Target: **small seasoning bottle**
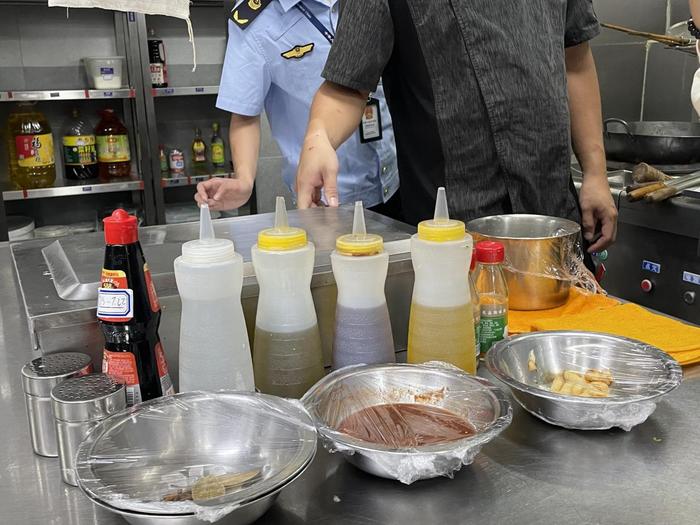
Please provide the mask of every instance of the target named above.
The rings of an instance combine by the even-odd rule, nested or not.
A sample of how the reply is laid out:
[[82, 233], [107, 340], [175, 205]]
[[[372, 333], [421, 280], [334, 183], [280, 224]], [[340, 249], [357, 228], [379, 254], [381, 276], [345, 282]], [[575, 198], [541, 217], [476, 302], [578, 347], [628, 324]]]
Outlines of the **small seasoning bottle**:
[[479, 297], [481, 307], [480, 332], [479, 338], [480, 350], [482, 356], [491, 348], [493, 344], [508, 336], [508, 290], [503, 268], [505, 250], [503, 244], [492, 241], [482, 241], [476, 244], [475, 250], [477, 263], [474, 275], [474, 284]]

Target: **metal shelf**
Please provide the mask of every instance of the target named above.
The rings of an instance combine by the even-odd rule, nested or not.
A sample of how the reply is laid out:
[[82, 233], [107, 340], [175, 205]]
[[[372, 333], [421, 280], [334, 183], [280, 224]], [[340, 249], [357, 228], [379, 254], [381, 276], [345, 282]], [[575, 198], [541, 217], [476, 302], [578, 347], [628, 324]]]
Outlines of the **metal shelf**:
[[200, 95], [213, 95], [218, 94], [219, 86], [194, 86], [192, 87], [178, 87], [156, 88], [152, 88], [152, 95], [155, 97], [183, 96]]
[[127, 191], [142, 191], [144, 188], [144, 181], [136, 179], [126, 179], [117, 181], [103, 182], [81, 181], [65, 181], [65, 185], [47, 188], [23, 190], [6, 190], [2, 192], [3, 198], [6, 201], [71, 196], [77, 195], [107, 193]]
[[33, 91], [0, 91], [0, 102], [34, 101], [51, 100], [74, 100], [97, 99], [126, 99], [135, 98], [135, 88], [119, 88], [121, 89], [105, 90], [84, 89], [82, 90], [55, 90]]
[[226, 172], [222, 173], [218, 173], [199, 175], [190, 175], [184, 174], [180, 176], [161, 178], [161, 187], [164, 188], [188, 186], [191, 186], [212, 178], [233, 178], [234, 174], [231, 172]]

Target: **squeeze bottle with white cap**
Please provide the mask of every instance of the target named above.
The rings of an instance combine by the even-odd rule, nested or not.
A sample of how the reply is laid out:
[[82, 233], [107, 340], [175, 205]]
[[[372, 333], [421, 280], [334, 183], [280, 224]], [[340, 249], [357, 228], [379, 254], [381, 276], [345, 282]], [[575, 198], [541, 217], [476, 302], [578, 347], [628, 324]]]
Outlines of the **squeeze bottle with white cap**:
[[175, 276], [182, 303], [179, 358], [179, 392], [198, 390], [214, 391], [224, 389], [244, 391], [253, 391], [255, 387], [249, 340], [241, 303], [241, 295], [243, 276], [243, 258], [235, 252], [232, 240], [215, 238], [208, 205], [202, 205], [200, 212], [200, 239], [183, 243], [182, 255], [174, 261]]
[[473, 313], [469, 285], [468, 272], [472, 249], [472, 237], [466, 233], [464, 222], [449, 219], [445, 189], [441, 187], [438, 191], [434, 219], [423, 221], [418, 225], [418, 233], [411, 237], [411, 252], [415, 278], [408, 333], [408, 363], [421, 363], [434, 360], [444, 361], [455, 365], [472, 374], [476, 372], [476, 355]]
[[389, 257], [383, 248], [383, 239], [380, 235], [366, 233], [362, 201], [356, 201], [355, 206], [353, 233], [338, 237], [336, 241], [336, 250], [330, 255], [332, 267], [338, 290], [333, 351], [333, 369], [355, 364], [369, 364], [395, 362], [395, 352], [390, 320], [384, 290], [388, 267]]
[[315, 249], [313, 244], [308, 242], [305, 230], [289, 226], [284, 198], [277, 197], [274, 227], [259, 232], [258, 242], [251, 250], [253, 264], [260, 289], [258, 300], [253, 355], [256, 385], [261, 392], [284, 397], [299, 398], [324, 374], [320, 335], [310, 285], [313, 272]]

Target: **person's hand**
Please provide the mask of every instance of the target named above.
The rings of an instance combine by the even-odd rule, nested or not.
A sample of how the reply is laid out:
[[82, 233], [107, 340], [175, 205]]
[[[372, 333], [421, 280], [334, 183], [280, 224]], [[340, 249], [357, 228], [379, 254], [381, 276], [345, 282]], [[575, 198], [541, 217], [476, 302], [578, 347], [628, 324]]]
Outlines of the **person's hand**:
[[321, 132], [309, 134], [303, 144], [296, 177], [297, 204], [300, 209], [315, 207], [321, 205], [321, 191], [323, 188], [327, 204], [332, 207], [337, 207], [339, 203], [337, 185], [337, 175], [339, 167], [337, 155], [326, 134]]
[[584, 173], [582, 185], [579, 194], [579, 198], [582, 214], [583, 237], [592, 245], [587, 249], [589, 253], [599, 252], [610, 246], [616, 240], [617, 228], [617, 220], [618, 212], [611, 194], [606, 174], [595, 174], [588, 175]]
[[233, 179], [216, 177], [198, 184], [195, 199], [198, 204], [208, 204], [210, 209], [217, 211], [235, 209], [239, 208], [247, 202], [251, 195], [253, 187], [253, 178], [244, 177]]

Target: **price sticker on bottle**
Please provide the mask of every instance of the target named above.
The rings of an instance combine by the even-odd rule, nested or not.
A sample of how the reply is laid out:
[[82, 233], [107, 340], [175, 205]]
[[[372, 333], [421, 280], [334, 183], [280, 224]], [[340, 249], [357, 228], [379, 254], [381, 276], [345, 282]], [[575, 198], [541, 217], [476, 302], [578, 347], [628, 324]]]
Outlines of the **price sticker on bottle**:
[[129, 289], [99, 288], [98, 291], [97, 317], [107, 320], [120, 321], [127, 321], [133, 318], [134, 314], [133, 307], [133, 290]]

